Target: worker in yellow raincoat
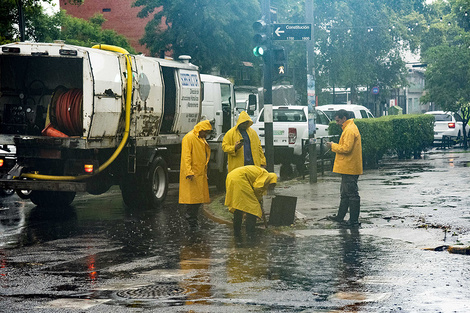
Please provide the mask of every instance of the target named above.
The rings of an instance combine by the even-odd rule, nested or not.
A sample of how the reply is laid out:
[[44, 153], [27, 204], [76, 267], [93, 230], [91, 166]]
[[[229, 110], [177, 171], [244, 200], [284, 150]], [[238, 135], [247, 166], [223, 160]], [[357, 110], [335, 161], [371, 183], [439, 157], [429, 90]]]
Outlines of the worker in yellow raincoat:
[[207, 173], [208, 164], [210, 157], [210, 148], [206, 140], [208, 133], [213, 129], [208, 119], [198, 123], [191, 132], [187, 133], [182, 140], [181, 155], [179, 190], [179, 204], [186, 204], [186, 214], [190, 227], [194, 228], [198, 226], [197, 219], [199, 208], [201, 204], [210, 202]]
[[277, 175], [269, 172], [263, 168], [256, 166], [250, 165], [237, 168], [232, 171], [227, 175], [226, 184], [226, 191], [225, 204], [234, 215], [233, 225], [235, 235], [240, 235], [243, 213], [246, 213], [246, 223], [245, 225], [247, 233], [253, 233], [255, 229], [256, 219], [257, 217], [261, 218], [263, 213], [260, 202], [263, 196], [269, 188], [273, 188], [277, 182]]
[[[343, 109], [336, 112], [335, 117], [336, 123], [342, 127], [342, 132], [339, 143], [327, 142], [326, 144], [336, 155], [334, 163], [333, 172], [341, 174], [342, 179], [340, 189], [340, 202], [337, 215], [326, 217], [329, 219], [338, 222], [343, 226], [355, 228], [360, 226], [359, 218], [360, 212], [360, 197], [358, 191], [358, 177], [363, 173], [362, 148], [362, 144], [360, 132], [354, 122], [354, 119], [349, 117], [349, 112]], [[349, 222], [343, 220], [349, 209]]]
[[254, 165], [264, 167], [266, 166], [266, 159], [257, 133], [251, 127], [253, 122], [248, 114], [244, 111], [242, 111], [239, 116], [236, 126], [232, 127], [224, 136], [222, 146], [223, 151], [228, 154], [228, 172], [230, 172], [236, 168], [247, 165]]

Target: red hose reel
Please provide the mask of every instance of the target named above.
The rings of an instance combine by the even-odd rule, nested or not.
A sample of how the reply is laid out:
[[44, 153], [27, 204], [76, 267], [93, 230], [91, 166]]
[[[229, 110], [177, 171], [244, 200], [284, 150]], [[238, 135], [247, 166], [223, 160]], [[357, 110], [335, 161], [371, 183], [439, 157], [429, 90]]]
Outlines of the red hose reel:
[[54, 94], [51, 101], [51, 106], [49, 111], [51, 123], [42, 131], [43, 135], [57, 137], [81, 136], [83, 132], [82, 105], [83, 107], [83, 93], [81, 89], [72, 89], [58, 88]]

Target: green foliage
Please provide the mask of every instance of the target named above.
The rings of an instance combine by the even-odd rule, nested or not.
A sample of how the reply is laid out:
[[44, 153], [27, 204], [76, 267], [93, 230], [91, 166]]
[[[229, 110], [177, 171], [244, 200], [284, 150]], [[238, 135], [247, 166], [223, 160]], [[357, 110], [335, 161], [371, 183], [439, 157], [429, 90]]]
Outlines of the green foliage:
[[[55, 39], [64, 40], [66, 43], [76, 45], [88, 47], [101, 43], [113, 45], [121, 47], [125, 49], [131, 53], [135, 53], [135, 51], [130, 45], [127, 39], [123, 36], [118, 34], [113, 30], [102, 29], [101, 26], [105, 20], [102, 14], [97, 14], [88, 21], [78, 18], [72, 17], [66, 14], [65, 11], [61, 11], [56, 16], [58, 23], [62, 26], [61, 31], [57, 34]], [[53, 28], [50, 33], [54, 33]]]
[[209, 72], [216, 67], [223, 72], [228, 72], [240, 66], [242, 61], [257, 61], [252, 54], [252, 38], [254, 34], [252, 28], [252, 23], [261, 17], [258, 1], [254, 0], [225, 1], [211, 0], [137, 0], [134, 5], [142, 8], [139, 17], [145, 17], [154, 13], [158, 8], [162, 8], [146, 26], [145, 34], [141, 42], [148, 47], [152, 55], [159, 55], [161, 51], [172, 51], [175, 57], [186, 54], [192, 56], [192, 62], [200, 66], [202, 72]]
[[[413, 154], [416, 158], [418, 153], [424, 150], [428, 147], [432, 146], [434, 135], [434, 117], [431, 115], [419, 114], [421, 115], [401, 115], [387, 116], [371, 119], [355, 119], [354, 121], [358, 128], [361, 134], [364, 163], [370, 167], [375, 167], [383, 156], [388, 153], [396, 153], [399, 158], [410, 158]], [[335, 122], [331, 122], [329, 126], [329, 135], [341, 135], [341, 128]]]
[[[25, 36], [27, 40], [37, 42], [52, 42], [59, 39], [71, 44], [90, 47], [99, 43], [104, 43], [119, 46], [126, 49], [133, 54], [135, 51], [129, 44], [126, 38], [112, 30], [103, 30], [101, 27], [105, 20], [102, 14], [97, 14], [88, 21], [70, 16], [63, 11], [59, 12], [52, 16], [45, 14], [40, 2], [50, 2], [50, 0], [45, 1], [33, 0], [23, 0], [23, 6], [25, 19], [26, 31]], [[18, 40], [18, 33], [13, 24], [15, 24], [17, 19], [18, 9], [16, 0], [3, 0], [0, 9], [0, 29], [4, 37], [0, 37], [0, 44]], [[81, 4], [83, 0], [69, 0], [69, 4]]]

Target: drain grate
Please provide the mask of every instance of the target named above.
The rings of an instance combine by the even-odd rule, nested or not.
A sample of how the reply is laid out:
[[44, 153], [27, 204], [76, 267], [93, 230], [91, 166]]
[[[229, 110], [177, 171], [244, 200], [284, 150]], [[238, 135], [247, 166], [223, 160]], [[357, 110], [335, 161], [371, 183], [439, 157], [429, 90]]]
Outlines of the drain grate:
[[127, 290], [121, 291], [116, 293], [116, 295], [123, 298], [132, 299], [160, 299], [164, 298], [167, 299], [184, 298], [188, 294], [185, 289], [180, 287], [175, 283], [160, 283], [156, 285], [152, 285], [144, 287], [137, 289]]

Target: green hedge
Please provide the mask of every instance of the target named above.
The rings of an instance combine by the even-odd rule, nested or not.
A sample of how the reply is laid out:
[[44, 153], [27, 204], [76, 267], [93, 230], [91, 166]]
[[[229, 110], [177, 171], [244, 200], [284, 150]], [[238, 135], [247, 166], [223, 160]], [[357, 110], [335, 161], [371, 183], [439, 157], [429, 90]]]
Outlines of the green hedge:
[[[355, 119], [354, 121], [358, 128], [361, 134], [364, 163], [369, 166], [375, 166], [385, 153], [396, 153], [399, 158], [408, 158], [412, 156], [418, 157], [421, 151], [428, 147], [432, 146], [434, 134], [434, 117], [431, 115], [419, 114], [413, 115], [392, 115], [369, 119]], [[329, 135], [341, 135], [341, 128], [335, 122], [331, 122], [329, 126]]]

